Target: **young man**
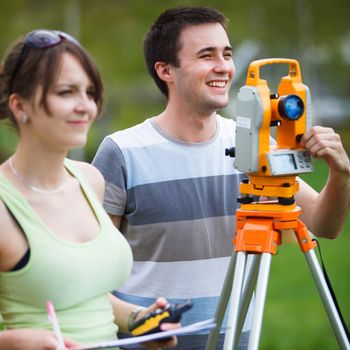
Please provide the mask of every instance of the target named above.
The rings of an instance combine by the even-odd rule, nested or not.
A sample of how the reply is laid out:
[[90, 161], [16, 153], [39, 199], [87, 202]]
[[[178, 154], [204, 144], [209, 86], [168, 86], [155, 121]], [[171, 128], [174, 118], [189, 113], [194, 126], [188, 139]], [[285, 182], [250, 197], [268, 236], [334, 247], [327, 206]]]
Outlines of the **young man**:
[[[144, 42], [144, 53], [148, 70], [160, 89], [167, 97], [167, 108], [157, 116], [129, 129], [115, 133], [105, 138], [98, 151], [93, 163], [103, 174], [106, 180], [105, 207], [117, 227], [121, 229], [131, 246], [134, 254], [134, 265], [131, 278], [116, 294], [121, 298], [145, 306], [158, 295], [162, 295], [172, 302], [179, 302], [192, 298], [195, 306], [183, 316], [183, 324], [213, 317], [232, 252], [232, 238], [235, 231], [235, 214], [239, 192], [239, 185], [242, 175], [233, 168], [232, 159], [224, 156], [224, 149], [235, 146], [235, 121], [220, 117], [216, 111], [227, 106], [229, 89], [235, 72], [232, 56], [232, 49], [226, 31], [227, 19], [216, 10], [200, 7], [188, 7], [169, 10], [160, 15], [149, 31]], [[327, 162], [330, 170], [328, 182], [320, 195], [301, 180], [296, 202], [303, 208], [302, 219], [312, 232], [320, 236], [335, 238], [340, 231], [346, 216], [350, 203], [349, 160], [337, 135], [329, 128], [313, 127], [303, 138], [304, 145], [314, 157], [321, 158]], [[205, 334], [179, 338], [179, 349], [204, 349], [207, 339]], [[249, 312], [240, 341], [240, 349], [245, 348], [250, 325]], [[223, 334], [220, 339], [222, 348]]]

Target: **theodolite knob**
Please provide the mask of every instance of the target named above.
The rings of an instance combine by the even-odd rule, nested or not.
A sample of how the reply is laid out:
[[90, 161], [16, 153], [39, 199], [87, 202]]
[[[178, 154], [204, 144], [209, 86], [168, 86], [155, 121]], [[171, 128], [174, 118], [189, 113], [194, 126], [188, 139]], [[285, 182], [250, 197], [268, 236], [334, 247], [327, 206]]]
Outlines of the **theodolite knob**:
[[225, 151], [225, 156], [235, 157], [235, 147], [231, 147], [233, 148], [226, 148]]

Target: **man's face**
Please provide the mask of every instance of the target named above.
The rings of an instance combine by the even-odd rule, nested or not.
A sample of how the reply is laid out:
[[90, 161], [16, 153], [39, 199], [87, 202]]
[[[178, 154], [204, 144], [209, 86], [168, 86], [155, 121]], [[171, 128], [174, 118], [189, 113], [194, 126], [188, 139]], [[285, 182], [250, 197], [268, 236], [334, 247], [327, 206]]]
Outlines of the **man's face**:
[[218, 109], [224, 108], [228, 103], [228, 93], [234, 74], [234, 66], [232, 56], [232, 49], [226, 33], [223, 27], [218, 22], [191, 26], [184, 29], [181, 34], [180, 39], [181, 48], [178, 54], [179, 67], [172, 67], [173, 76], [173, 80], [169, 85], [169, 99], [176, 99], [176, 101], [198, 113], [212, 113]]

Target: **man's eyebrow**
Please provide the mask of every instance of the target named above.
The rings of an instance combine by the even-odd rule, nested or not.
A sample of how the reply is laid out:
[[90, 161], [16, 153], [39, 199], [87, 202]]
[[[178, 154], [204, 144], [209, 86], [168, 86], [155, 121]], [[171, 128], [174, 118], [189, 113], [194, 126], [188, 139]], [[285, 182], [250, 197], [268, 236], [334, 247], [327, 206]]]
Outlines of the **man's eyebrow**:
[[[204, 48], [199, 50], [197, 53], [199, 55], [206, 52], [211, 52], [217, 50], [217, 47], [206, 47]], [[226, 51], [233, 52], [233, 50], [231, 46], [225, 46], [225, 47], [223, 51], [228, 52]]]

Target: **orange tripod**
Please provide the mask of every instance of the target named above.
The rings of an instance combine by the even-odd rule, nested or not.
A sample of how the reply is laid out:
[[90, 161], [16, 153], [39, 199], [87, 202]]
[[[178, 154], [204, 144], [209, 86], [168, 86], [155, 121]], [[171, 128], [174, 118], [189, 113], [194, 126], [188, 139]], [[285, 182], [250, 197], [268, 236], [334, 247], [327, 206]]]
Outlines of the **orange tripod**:
[[[305, 256], [337, 339], [340, 349], [350, 349], [350, 344], [315, 253], [316, 242], [312, 241], [306, 227], [298, 218], [301, 211], [294, 203], [293, 195], [298, 189], [298, 184], [294, 177], [283, 178], [275, 187], [276, 179], [262, 177], [258, 178], [250, 177], [250, 182], [241, 184], [241, 192], [246, 196], [241, 198], [242, 206], [236, 213], [236, 232], [233, 240], [235, 251], [232, 256], [216, 313], [216, 320], [217, 326], [210, 335], [207, 343], [206, 350], [216, 349], [217, 339], [228, 303], [231, 298], [224, 346], [224, 350], [230, 350], [236, 348], [243, 325], [253, 293], [255, 286], [255, 298], [252, 324], [248, 346], [248, 350], [254, 350], [259, 348], [259, 342], [270, 267], [272, 255], [276, 254], [277, 246], [281, 244], [282, 238], [282, 231], [290, 229], [294, 231], [300, 247]], [[280, 196], [274, 201], [257, 202], [253, 203], [253, 198], [250, 194], [277, 197], [277, 192]], [[252, 264], [247, 264], [248, 254], [252, 257]], [[280, 186], [284, 182], [284, 186]]]

